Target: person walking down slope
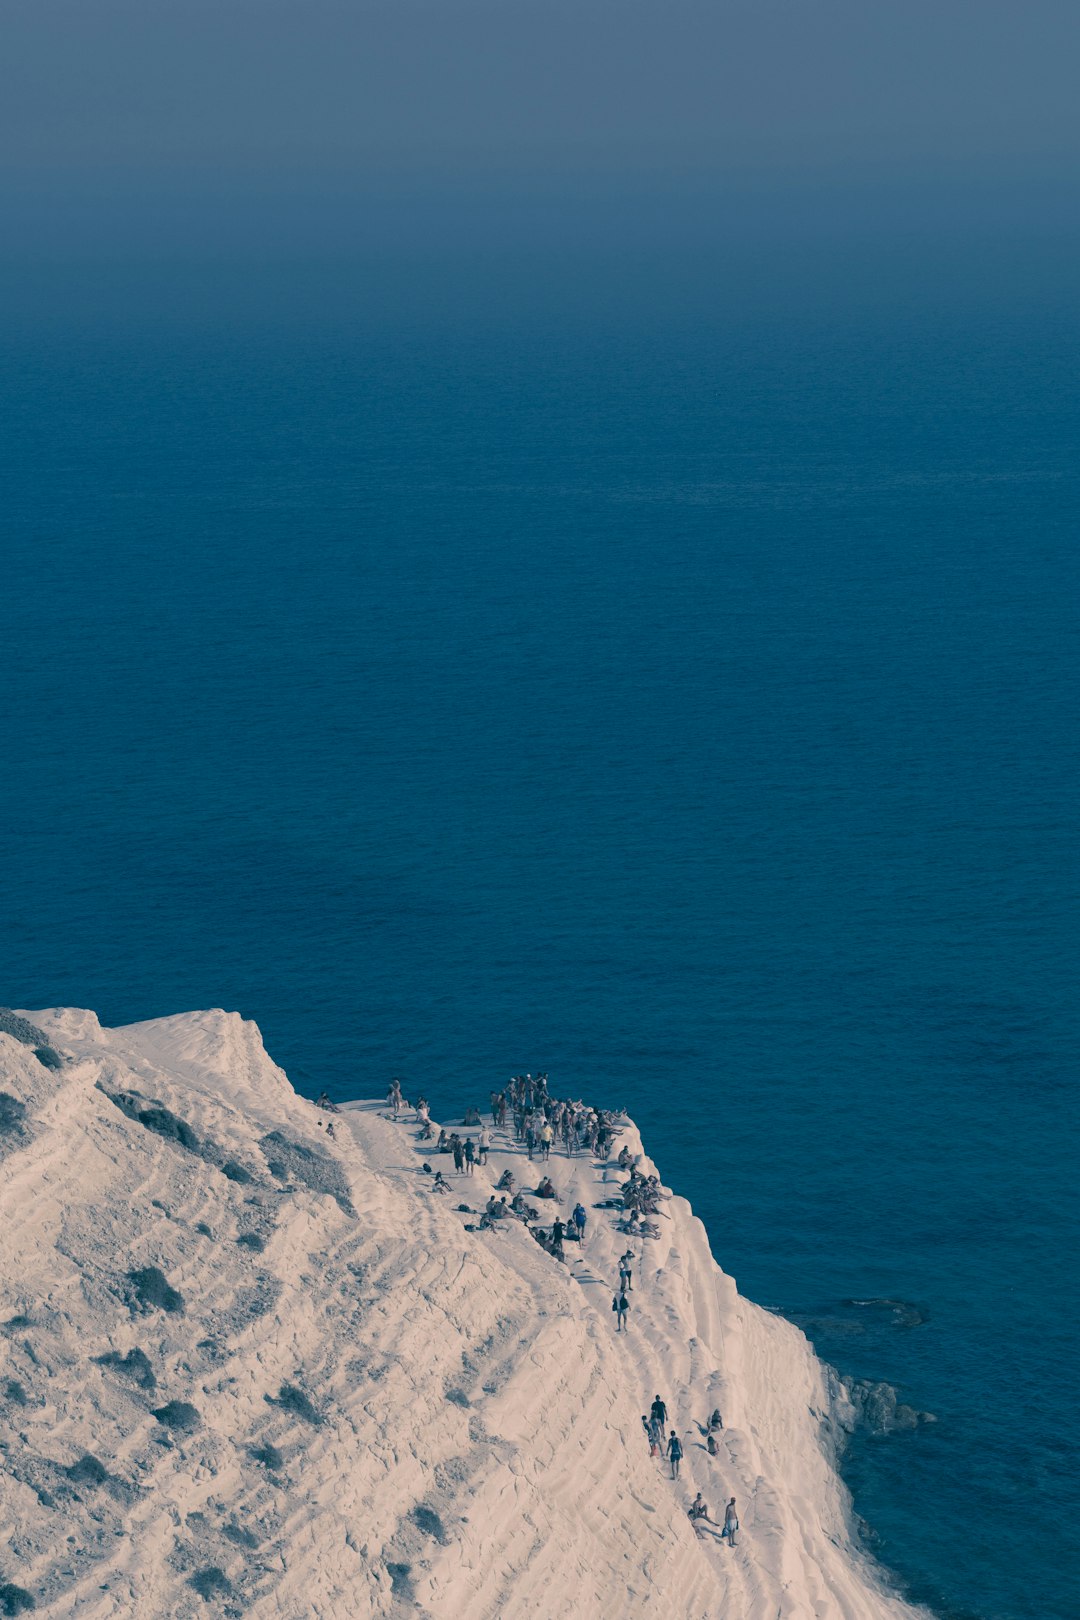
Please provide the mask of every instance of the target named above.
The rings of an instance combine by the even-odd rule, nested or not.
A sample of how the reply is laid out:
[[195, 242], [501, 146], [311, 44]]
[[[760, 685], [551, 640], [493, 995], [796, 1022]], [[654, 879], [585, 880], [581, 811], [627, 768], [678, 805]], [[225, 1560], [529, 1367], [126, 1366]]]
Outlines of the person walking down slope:
[[735, 1498], [733, 1496], [728, 1503], [725, 1512], [724, 1526], [721, 1535], [727, 1537], [729, 1546], [734, 1548], [736, 1544], [736, 1537], [739, 1527], [739, 1523], [736, 1510]]
[[661, 1426], [655, 1418], [649, 1418], [648, 1431], [650, 1446], [650, 1457], [660, 1458], [662, 1454], [662, 1439]]
[[621, 1332], [625, 1330], [626, 1317], [629, 1309], [629, 1303], [625, 1294], [620, 1292], [617, 1296], [613, 1296], [612, 1309], [617, 1315], [617, 1331]]
[[658, 1427], [661, 1443], [665, 1438], [665, 1428], [667, 1420], [667, 1407], [661, 1398], [657, 1393], [650, 1409], [652, 1418]]
[[673, 1432], [669, 1439], [667, 1450], [670, 1464], [671, 1478], [675, 1481], [679, 1476], [679, 1467], [683, 1454], [683, 1448], [677, 1435]]
[[572, 1216], [577, 1232], [579, 1243], [583, 1244], [584, 1240], [584, 1234], [587, 1221], [587, 1214], [580, 1202], [575, 1205]]

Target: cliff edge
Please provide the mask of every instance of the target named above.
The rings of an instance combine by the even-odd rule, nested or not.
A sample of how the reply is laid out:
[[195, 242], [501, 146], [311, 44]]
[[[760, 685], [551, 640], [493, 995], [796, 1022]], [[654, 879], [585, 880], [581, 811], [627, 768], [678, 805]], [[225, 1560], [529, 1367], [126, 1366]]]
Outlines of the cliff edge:
[[[496, 1131], [489, 1164], [434, 1195], [414, 1126], [385, 1118], [385, 1104], [349, 1103], [332, 1120], [294, 1092], [250, 1021], [212, 1010], [107, 1031], [91, 1013], [63, 1008], [0, 1023], [0, 1283], [0, 1611], [94, 1620], [245, 1616], [255, 1620], [336, 1620], [427, 1615], [436, 1620], [595, 1620], [653, 1615], [668, 1620], [911, 1620], [917, 1612], [887, 1592], [849, 1537], [846, 1495], [828, 1456], [829, 1376], [798, 1328], [746, 1302], [712, 1258], [704, 1229], [681, 1197], [663, 1198], [659, 1237], [640, 1241], [627, 1332], [616, 1335], [611, 1292], [626, 1243], [604, 1201], [615, 1192], [616, 1168], [553, 1154], [549, 1170], [564, 1218], [579, 1199], [589, 1216], [584, 1245], [560, 1265], [515, 1221], [469, 1231], [503, 1168], [532, 1184], [521, 1148]], [[659, 1392], [686, 1450], [679, 1481], [649, 1452], [640, 1419]], [[742, 1528], [734, 1550], [707, 1524], [696, 1534], [686, 1508], [700, 1490], [716, 1520], [734, 1495]], [[715, 1458], [705, 1451], [703, 1425], [715, 1407], [725, 1420]], [[644, 1155], [630, 1123], [617, 1141]]]

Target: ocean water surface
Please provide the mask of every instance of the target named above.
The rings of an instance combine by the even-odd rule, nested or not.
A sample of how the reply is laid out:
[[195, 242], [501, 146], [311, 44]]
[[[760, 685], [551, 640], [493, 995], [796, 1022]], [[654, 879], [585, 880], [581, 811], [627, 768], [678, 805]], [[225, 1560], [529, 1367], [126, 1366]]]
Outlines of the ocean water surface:
[[3, 332], [5, 595], [1, 655], [4, 1001], [92, 1005], [111, 1023], [219, 1004], [252, 1016], [296, 1084], [345, 1096], [379, 1092], [396, 1073], [449, 1112], [523, 1068], [550, 1070], [554, 1087], [631, 1109], [666, 1176], [705, 1219], [716, 1256], [750, 1297], [797, 1316], [844, 1373], [890, 1382], [935, 1424], [855, 1441], [844, 1465], [879, 1558], [942, 1617], [1061, 1620], [1076, 1613], [1075, 1176], [1072, 1167], [1078, 1041], [1077, 436], [1075, 312], [1042, 305], [958, 311], [929, 302], [915, 309], [695, 316], [653, 306], [632, 321], [489, 318], [267, 322], [8, 323]]

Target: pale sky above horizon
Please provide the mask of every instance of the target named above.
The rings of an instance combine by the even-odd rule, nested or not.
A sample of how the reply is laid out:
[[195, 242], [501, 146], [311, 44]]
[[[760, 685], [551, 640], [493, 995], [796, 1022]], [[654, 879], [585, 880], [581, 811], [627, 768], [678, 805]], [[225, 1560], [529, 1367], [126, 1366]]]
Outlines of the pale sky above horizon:
[[1080, 28], [1075, 0], [751, 0], [584, 0], [392, 0], [95, 0], [8, 0], [0, 65], [0, 177], [9, 227], [7, 253], [126, 246], [146, 232], [197, 246], [235, 240], [341, 239], [343, 217], [412, 197], [415, 232], [436, 242], [457, 223], [446, 199], [470, 198], [470, 231], [498, 233], [507, 198], [534, 200], [541, 216], [530, 228], [558, 234], [561, 208], [613, 207], [624, 223], [639, 204], [675, 232], [731, 198], [783, 193], [786, 206], [842, 215], [893, 196], [902, 215], [1009, 206], [1051, 228], [1074, 204], [1080, 130], [1075, 84]]

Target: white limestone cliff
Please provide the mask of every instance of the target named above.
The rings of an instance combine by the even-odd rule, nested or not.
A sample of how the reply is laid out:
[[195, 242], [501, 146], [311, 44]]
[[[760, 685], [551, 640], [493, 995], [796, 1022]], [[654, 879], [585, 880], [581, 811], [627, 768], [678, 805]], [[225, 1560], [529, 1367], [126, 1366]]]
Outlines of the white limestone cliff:
[[[916, 1612], [887, 1592], [849, 1537], [846, 1495], [827, 1454], [828, 1375], [797, 1328], [746, 1301], [712, 1259], [704, 1230], [682, 1198], [671, 1197], [637, 1268], [628, 1333], [616, 1336], [610, 1304], [623, 1238], [598, 1203], [614, 1189], [591, 1158], [551, 1159], [564, 1216], [579, 1198], [591, 1214], [582, 1257], [560, 1266], [516, 1222], [495, 1233], [467, 1230], [458, 1202], [479, 1206], [516, 1148], [499, 1137], [488, 1167], [440, 1199], [422, 1173], [414, 1128], [385, 1119], [381, 1104], [349, 1104], [333, 1122], [294, 1092], [249, 1021], [215, 1010], [106, 1031], [89, 1011], [26, 1013], [64, 1060], [48, 1068], [24, 1039], [0, 1033], [0, 1286], [0, 1592], [57, 1620], [221, 1616], [301, 1620], [426, 1615], [436, 1620], [595, 1620], [654, 1615], [670, 1620], [911, 1620]], [[659, 1391], [687, 1448], [680, 1482], [649, 1456], [639, 1417]], [[700, 1489], [716, 1518], [735, 1495], [742, 1531], [733, 1551], [708, 1530], [695, 1536], [685, 1509]], [[718, 1457], [709, 1458], [698, 1427], [715, 1406], [725, 1416]], [[619, 1140], [642, 1148], [632, 1124]]]

